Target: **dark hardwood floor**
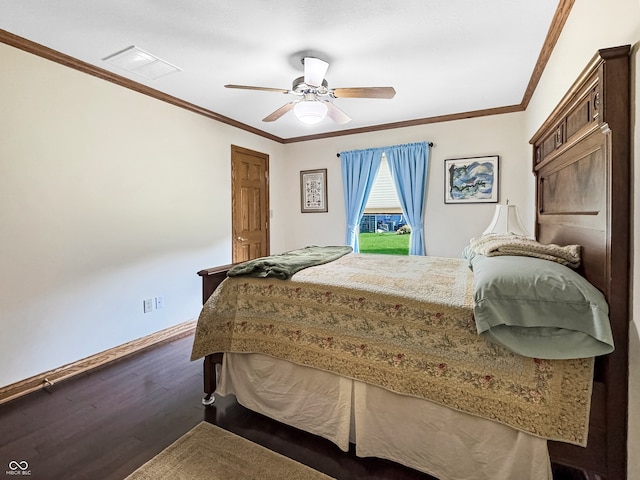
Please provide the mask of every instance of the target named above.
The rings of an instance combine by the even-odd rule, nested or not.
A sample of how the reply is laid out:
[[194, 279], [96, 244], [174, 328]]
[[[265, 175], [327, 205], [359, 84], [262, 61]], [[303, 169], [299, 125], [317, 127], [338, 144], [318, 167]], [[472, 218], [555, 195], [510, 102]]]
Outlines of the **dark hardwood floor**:
[[[201, 421], [208, 421], [301, 462], [340, 480], [362, 479], [373, 480], [433, 480], [432, 477], [384, 460], [358, 458], [351, 452], [343, 452], [330, 442], [279, 423], [245, 409], [231, 397], [218, 397], [214, 406], [204, 408], [200, 402], [202, 395], [202, 362], [189, 362], [192, 337], [186, 337], [126, 358], [57, 384], [46, 391], [35, 392], [0, 406], [0, 476], [10, 463], [26, 461], [33, 479], [121, 480]], [[568, 470], [556, 468], [554, 480], [575, 480], [581, 478]]]

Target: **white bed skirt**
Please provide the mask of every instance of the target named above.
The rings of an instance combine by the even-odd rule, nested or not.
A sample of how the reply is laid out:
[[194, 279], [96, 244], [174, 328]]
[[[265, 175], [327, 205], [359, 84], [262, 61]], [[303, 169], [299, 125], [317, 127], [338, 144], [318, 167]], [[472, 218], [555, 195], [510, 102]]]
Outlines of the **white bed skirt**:
[[355, 443], [357, 456], [385, 458], [445, 480], [488, 480], [507, 479], [552, 480], [552, 475], [546, 440], [527, 434], [497, 423], [447, 408], [419, 398], [394, 393], [384, 389], [330, 373], [257, 354], [225, 354], [216, 393], [223, 395], [234, 394], [241, 405], [281, 422], [330, 440], [344, 451], [348, 450], [349, 442]]

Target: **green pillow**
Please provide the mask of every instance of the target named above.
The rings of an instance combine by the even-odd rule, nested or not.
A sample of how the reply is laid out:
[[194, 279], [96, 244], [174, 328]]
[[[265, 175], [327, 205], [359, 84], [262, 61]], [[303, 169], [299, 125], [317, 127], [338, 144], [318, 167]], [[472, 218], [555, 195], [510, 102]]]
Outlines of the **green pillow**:
[[503, 256], [489, 257], [477, 255], [470, 259], [474, 275], [474, 313], [478, 333], [524, 356], [546, 359], [583, 358], [607, 354], [613, 351], [614, 345], [608, 315], [608, 306], [602, 293], [576, 272], [567, 267], [551, 261], [521, 256]]

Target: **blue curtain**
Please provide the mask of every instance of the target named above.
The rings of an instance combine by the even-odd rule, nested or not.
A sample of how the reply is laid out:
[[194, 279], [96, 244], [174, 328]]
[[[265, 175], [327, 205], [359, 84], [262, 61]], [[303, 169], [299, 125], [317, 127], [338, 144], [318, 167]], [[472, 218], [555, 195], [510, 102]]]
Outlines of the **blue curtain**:
[[403, 212], [411, 229], [409, 255], [425, 255], [425, 248], [423, 215], [426, 190], [429, 154], [429, 146], [427, 142], [388, 147], [384, 149], [385, 153]]
[[367, 149], [344, 152], [340, 154], [341, 161], [347, 225], [346, 234], [346, 244], [353, 247], [354, 252], [359, 252], [359, 226], [367, 201], [380, 166], [383, 149]]

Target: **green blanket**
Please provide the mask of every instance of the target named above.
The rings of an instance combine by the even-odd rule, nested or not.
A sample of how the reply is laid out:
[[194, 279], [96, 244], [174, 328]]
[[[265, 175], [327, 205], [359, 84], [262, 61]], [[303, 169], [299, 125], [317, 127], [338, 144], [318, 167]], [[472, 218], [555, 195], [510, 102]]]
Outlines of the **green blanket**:
[[232, 267], [227, 274], [229, 277], [240, 276], [263, 277], [272, 277], [285, 280], [291, 278], [291, 276], [302, 269], [331, 262], [353, 251], [351, 246], [309, 246], [302, 249], [294, 250], [277, 255], [269, 256], [247, 261]]

